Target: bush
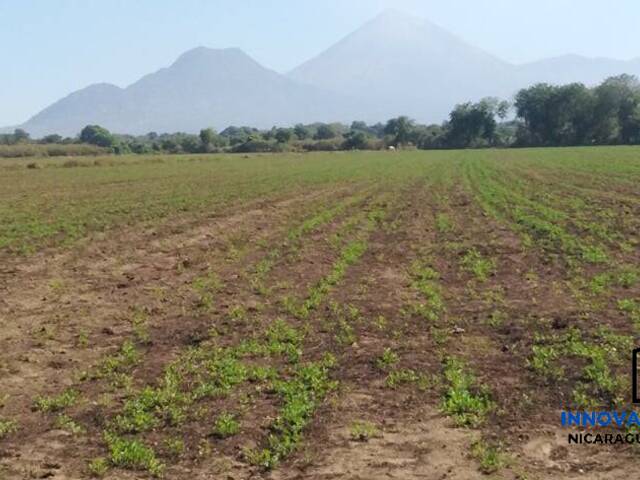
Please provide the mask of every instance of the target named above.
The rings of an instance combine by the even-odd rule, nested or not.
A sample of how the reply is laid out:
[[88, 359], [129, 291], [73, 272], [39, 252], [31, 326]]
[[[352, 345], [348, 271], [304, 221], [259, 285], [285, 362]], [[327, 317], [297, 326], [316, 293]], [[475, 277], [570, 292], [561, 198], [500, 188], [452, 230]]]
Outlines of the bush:
[[0, 145], [0, 158], [48, 157], [71, 156], [90, 156], [105, 155], [110, 153], [110, 149], [102, 148], [97, 146], [84, 144], [21, 144], [17, 145]]
[[344, 140], [340, 137], [328, 140], [319, 140], [315, 142], [308, 142], [304, 143], [303, 148], [308, 151], [338, 151], [342, 149], [343, 141]]
[[261, 153], [272, 152], [276, 150], [275, 144], [264, 140], [255, 140], [251, 139], [244, 142], [233, 147], [232, 152], [237, 153]]

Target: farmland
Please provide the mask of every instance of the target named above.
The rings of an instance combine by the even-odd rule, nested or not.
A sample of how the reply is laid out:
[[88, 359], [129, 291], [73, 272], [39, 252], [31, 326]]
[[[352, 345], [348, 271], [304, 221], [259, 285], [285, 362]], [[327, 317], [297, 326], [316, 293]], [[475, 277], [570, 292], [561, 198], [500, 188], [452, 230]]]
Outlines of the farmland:
[[630, 410], [630, 356], [640, 330], [640, 147], [583, 148], [374, 152], [262, 155], [122, 156], [1, 160], [0, 174], [0, 479], [75, 478], [427, 478], [620, 478], [638, 470], [638, 452], [628, 446], [569, 446], [559, 420], [561, 409]]

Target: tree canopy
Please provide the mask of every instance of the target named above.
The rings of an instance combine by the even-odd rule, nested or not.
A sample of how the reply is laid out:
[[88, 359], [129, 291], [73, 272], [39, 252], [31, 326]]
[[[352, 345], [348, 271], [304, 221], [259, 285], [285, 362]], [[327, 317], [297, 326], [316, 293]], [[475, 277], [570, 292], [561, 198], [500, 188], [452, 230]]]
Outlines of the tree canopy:
[[492, 97], [456, 105], [442, 124], [423, 125], [406, 116], [393, 118], [384, 123], [370, 125], [363, 121], [353, 121], [349, 126], [339, 123], [297, 124], [291, 127], [273, 127], [264, 131], [248, 126], [230, 126], [218, 133], [212, 128], [204, 128], [196, 135], [185, 133], [149, 133], [141, 136], [115, 135], [100, 125], [87, 125], [76, 139], [66, 138], [53, 134], [38, 140], [32, 140], [27, 132], [18, 128], [12, 133], [0, 135], [0, 144], [37, 143], [64, 144], [78, 142], [109, 148], [116, 153], [142, 153], [163, 152], [172, 153], [255, 152], [372, 149], [381, 149], [386, 147], [431, 149], [442, 148], [461, 148], [640, 144], [640, 83], [636, 77], [629, 75], [620, 75], [607, 79], [597, 86], [591, 88], [579, 83], [556, 85], [541, 83], [519, 90], [511, 103]]

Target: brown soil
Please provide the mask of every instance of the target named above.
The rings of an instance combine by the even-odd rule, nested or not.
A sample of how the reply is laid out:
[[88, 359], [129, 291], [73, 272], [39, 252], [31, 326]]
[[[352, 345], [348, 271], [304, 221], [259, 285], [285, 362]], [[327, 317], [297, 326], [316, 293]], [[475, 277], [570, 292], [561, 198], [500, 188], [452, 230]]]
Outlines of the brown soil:
[[[606, 479], [631, 475], [637, 464], [629, 451], [587, 446], [567, 449], [566, 430], [558, 430], [558, 408], [566, 387], [545, 385], [525, 367], [536, 323], [550, 321], [561, 331], [582, 321], [582, 307], [566, 293], [566, 265], [526, 247], [514, 231], [486, 216], [463, 187], [455, 186], [443, 192], [450, 201], [442, 204], [431, 189], [418, 184], [389, 192], [363, 185], [318, 191], [239, 206], [220, 216], [193, 218], [143, 230], [131, 226], [92, 239], [68, 251], [50, 251], [22, 261], [9, 260], [0, 272], [0, 400], [7, 395], [0, 416], [18, 420], [19, 430], [0, 441], [0, 479], [50, 478], [63, 480], [89, 477], [86, 461], [107, 454], [100, 435], [103, 417], [111, 415], [127, 396], [123, 391], [110, 392], [99, 382], [79, 382], [78, 375], [118, 349], [132, 334], [131, 317], [142, 310], [149, 319], [150, 340], [144, 347], [144, 357], [133, 373], [134, 386], [154, 385], [168, 363], [216, 329], [222, 346], [236, 344], [279, 317], [311, 332], [305, 339], [304, 360], [315, 360], [328, 350], [338, 358], [332, 377], [339, 387], [325, 400], [306, 429], [301, 447], [271, 473], [249, 465], [242, 455], [243, 447], [261, 445], [278, 408], [278, 399], [242, 386], [228, 398], [212, 400], [199, 406], [213, 415], [249, 398], [239, 435], [222, 441], [210, 437], [210, 425], [192, 421], [180, 432], [187, 448], [181, 458], [169, 462], [166, 479], [253, 479], [464, 479], [487, 478], [471, 451], [476, 440], [501, 443], [508, 459], [496, 478]], [[388, 373], [376, 363], [387, 347], [399, 354], [398, 368], [411, 369], [430, 379], [442, 377], [443, 352], [466, 359], [480, 381], [489, 387], [498, 407], [481, 429], [459, 428], [440, 409], [443, 386], [434, 379], [426, 389], [409, 383], [390, 388], [384, 383]], [[338, 254], [334, 238], [366, 238], [368, 249], [308, 319], [294, 318], [281, 307], [283, 296], [304, 300], [310, 287], [330, 272]], [[410, 266], [418, 259], [428, 259], [439, 274], [446, 312], [432, 325], [407, 309], [422, 298], [411, 283]], [[57, 394], [70, 386], [79, 389], [84, 400], [70, 412], [87, 427], [85, 434], [73, 434], [55, 427], [53, 417], [31, 410], [37, 395]], [[286, 232], [319, 209], [326, 208], [360, 193], [364, 197], [293, 244]], [[223, 285], [210, 312], [202, 313], [190, 287], [195, 279], [213, 270]], [[459, 261], [471, 246], [496, 261], [496, 270], [486, 282], [476, 282]], [[268, 274], [270, 290], [267, 296], [256, 291], [249, 282], [256, 266], [276, 246], [280, 254]], [[358, 309], [352, 323], [354, 339], [349, 345], [337, 341], [335, 326], [340, 319], [332, 305]], [[369, 422], [378, 432], [365, 442], [351, 438], [354, 422]], [[386, 220], [366, 231], [366, 214], [378, 207], [386, 209]], [[112, 469], [105, 479], [149, 478], [147, 473]], [[454, 226], [449, 232], [437, 231], [435, 218], [442, 212], [450, 217]], [[245, 308], [248, 319], [234, 323], [230, 314], [236, 305]], [[616, 325], [621, 322], [617, 312], [605, 311], [599, 322]], [[487, 320], [497, 308], [505, 316], [501, 324], [492, 326]], [[98, 400], [108, 393], [116, 406], [103, 407]], [[447, 333], [442, 344], [433, 335], [437, 330]], [[146, 437], [160, 442], [160, 431]]]

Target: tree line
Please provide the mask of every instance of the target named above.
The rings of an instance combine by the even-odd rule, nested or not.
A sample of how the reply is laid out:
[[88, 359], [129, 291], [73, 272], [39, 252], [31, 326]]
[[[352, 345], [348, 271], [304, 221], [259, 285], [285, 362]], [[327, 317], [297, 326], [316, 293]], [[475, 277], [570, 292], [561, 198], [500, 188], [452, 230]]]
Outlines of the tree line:
[[[78, 138], [63, 138], [58, 135], [50, 135], [37, 142], [65, 144], [82, 143], [108, 148], [115, 153], [179, 153], [315, 151], [384, 149], [388, 147], [430, 149], [500, 147], [603, 145], [640, 144], [640, 83], [636, 77], [627, 74], [609, 78], [592, 88], [580, 83], [556, 85], [542, 83], [520, 90], [510, 103], [493, 97], [457, 105], [451, 112], [447, 121], [440, 124], [422, 125], [404, 115], [372, 126], [358, 120], [349, 125], [330, 123], [298, 124], [293, 127], [262, 130], [250, 127], [229, 127], [219, 132], [210, 128], [202, 129], [198, 135], [182, 133], [160, 134], [153, 132], [139, 136], [113, 134], [103, 127], [96, 125], [85, 126]], [[12, 134], [0, 135], [0, 144], [32, 143], [27, 132], [18, 129]]]

